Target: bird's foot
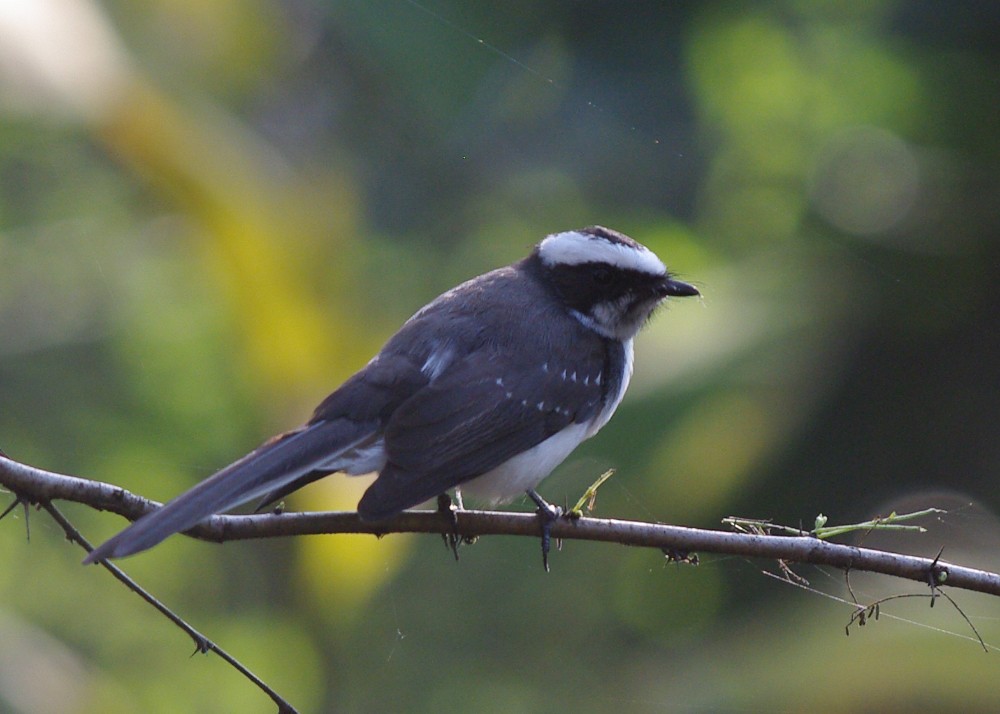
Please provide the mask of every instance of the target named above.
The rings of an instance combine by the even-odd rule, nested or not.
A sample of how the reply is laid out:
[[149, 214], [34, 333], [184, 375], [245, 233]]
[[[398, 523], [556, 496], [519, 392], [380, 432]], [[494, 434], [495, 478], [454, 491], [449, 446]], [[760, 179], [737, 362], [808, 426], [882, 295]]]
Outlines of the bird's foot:
[[438, 511], [443, 514], [448, 518], [451, 528], [450, 533], [441, 533], [446, 546], [453, 552], [455, 560], [459, 560], [458, 546], [465, 540], [459, 532], [457, 512], [463, 508], [460, 496], [456, 505], [448, 493], [439, 494], [437, 501]]
[[564, 511], [561, 507], [550, 504], [546, 501], [533, 489], [528, 489], [527, 494], [535, 503], [538, 507], [536, 513], [538, 514], [541, 524], [541, 545], [543, 561], [543, 566], [546, 572], [550, 572], [548, 556], [551, 549], [551, 525], [564, 515]]

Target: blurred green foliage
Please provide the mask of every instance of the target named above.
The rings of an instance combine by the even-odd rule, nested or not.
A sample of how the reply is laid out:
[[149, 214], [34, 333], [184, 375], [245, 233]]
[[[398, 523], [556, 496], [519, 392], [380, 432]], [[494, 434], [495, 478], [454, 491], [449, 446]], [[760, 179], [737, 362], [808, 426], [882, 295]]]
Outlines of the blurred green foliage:
[[[571, 503], [609, 465], [619, 470], [596, 500], [600, 514], [710, 526], [732, 513], [808, 524], [821, 511], [844, 523], [909, 505], [950, 508], [922, 539], [877, 544], [997, 569], [1000, 364], [998, 57], [1000, 6], [989, 3], [796, 1], [675, 3], [243, 2], [36, 2], [0, 6], [0, 449], [31, 464], [112, 482], [156, 499], [167, 499], [277, 432], [298, 423], [418, 306], [462, 279], [518, 258], [546, 233], [601, 222], [644, 241], [705, 296], [661, 312], [640, 339], [633, 387], [615, 419], [542, 485], [549, 499]], [[707, 557], [697, 569], [666, 564], [654, 553], [570, 542], [543, 574], [535, 542], [493, 538], [464, 549], [457, 565], [434, 538], [332, 537], [214, 547], [177, 538], [124, 564], [130, 573], [306, 711], [807, 711], [996, 711], [994, 659], [983, 655], [961, 617], [943, 602], [887, 604], [882, 621], [843, 637], [851, 607], [761, 576], [761, 564]], [[18, 515], [0, 524], [0, 712], [269, 711], [270, 702], [215, 658], [186, 657], [190, 642], [98, 569], [84, 569], [55, 526], [36, 514], [26, 543]], [[366, 482], [333, 477], [290, 499], [296, 509], [352, 508]], [[997, 602], [960, 593], [959, 602], [990, 645], [1000, 645]], [[71, 518], [96, 542], [123, 525], [111, 517], [67, 506]], [[816, 589], [848, 599], [843, 574], [795, 567]], [[853, 589], [864, 602], [908, 588], [858, 576]]]

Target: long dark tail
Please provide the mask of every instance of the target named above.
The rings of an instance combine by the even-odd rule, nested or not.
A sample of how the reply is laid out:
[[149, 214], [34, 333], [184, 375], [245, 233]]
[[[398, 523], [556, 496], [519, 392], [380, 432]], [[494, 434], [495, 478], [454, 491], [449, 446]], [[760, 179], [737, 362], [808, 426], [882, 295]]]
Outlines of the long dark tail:
[[150, 548], [174, 533], [189, 529], [210, 516], [254, 499], [280, 490], [356, 445], [369, 435], [374, 425], [362, 424], [345, 419], [317, 421], [299, 430], [272, 440], [167, 503], [162, 507], [142, 517], [90, 553], [83, 563], [94, 563], [103, 559], [127, 556]]

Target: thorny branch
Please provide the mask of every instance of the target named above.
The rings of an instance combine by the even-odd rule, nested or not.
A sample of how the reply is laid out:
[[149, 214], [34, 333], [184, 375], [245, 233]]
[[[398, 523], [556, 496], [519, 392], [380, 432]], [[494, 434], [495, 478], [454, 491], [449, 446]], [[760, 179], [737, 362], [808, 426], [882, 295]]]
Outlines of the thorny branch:
[[[878, 573], [926, 583], [1000, 595], [1000, 574], [948, 563], [938, 558], [931, 559], [848, 545], [837, 544], [809, 536], [785, 536], [727, 532], [637, 521], [581, 517], [562, 518], [552, 524], [551, 535], [553, 539], [598, 541], [677, 552], [713, 553], [771, 559]], [[538, 521], [535, 513], [459, 510], [451, 514], [438, 511], [406, 511], [391, 519], [377, 523], [361, 521], [355, 512], [314, 512], [216, 516], [187, 532], [191, 537], [216, 542], [333, 533], [367, 533], [379, 536], [394, 533], [460, 534], [464, 538], [494, 535], [538, 537]], [[23, 498], [39, 501], [65, 500], [116, 513], [132, 521], [161, 505], [110, 484], [43, 471], [0, 456], [0, 484]]]
[[[592, 518], [573, 512], [551, 524], [552, 539], [601, 541], [658, 549], [671, 559], [697, 564], [697, 551], [777, 560], [787, 572], [788, 562], [832, 566], [846, 571], [869, 571], [929, 584], [932, 598], [941, 593], [954, 603], [940, 588], [944, 585], [1000, 596], [1000, 574], [947, 563], [937, 557], [930, 559], [834, 543], [812, 535], [772, 535], [768, 529], [750, 528], [736, 533], [634, 521]], [[373, 523], [361, 521], [355, 512], [301, 513], [268, 513], [245, 516], [217, 516], [185, 533], [191, 537], [214, 542], [320, 534], [367, 533], [380, 536], [391, 533], [437, 533], [455, 543], [486, 535], [539, 536], [538, 518], [532, 513], [439, 509], [435, 511], [406, 511], [387, 521]], [[0, 485], [14, 493], [14, 502], [3, 512], [4, 516], [19, 505], [37, 504], [58, 522], [69, 539], [91, 551], [90, 545], [52, 503], [55, 499], [75, 502], [134, 520], [161, 505], [110, 484], [41, 470], [10, 459], [0, 452]], [[102, 561], [102, 565], [191, 636], [200, 651], [214, 651], [269, 695], [281, 714], [295, 713], [295, 709], [245, 667], [156, 600], [114, 565]], [[857, 609], [850, 623], [864, 624], [869, 617], [878, 617], [880, 601], [868, 607], [854, 601]]]

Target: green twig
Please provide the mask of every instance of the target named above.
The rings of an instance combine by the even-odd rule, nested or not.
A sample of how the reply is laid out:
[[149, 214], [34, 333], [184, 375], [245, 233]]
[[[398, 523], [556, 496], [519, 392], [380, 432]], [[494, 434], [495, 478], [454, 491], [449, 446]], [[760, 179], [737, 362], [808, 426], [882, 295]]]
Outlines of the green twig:
[[582, 517], [585, 514], [583, 510], [585, 506], [588, 513], [593, 512], [598, 489], [604, 483], [615, 473], [615, 469], [609, 469], [599, 476], [597, 480], [587, 488], [582, 496], [575, 505], [569, 512], [570, 516], [576, 518]]
[[926, 532], [926, 528], [916, 525], [903, 525], [904, 522], [931, 515], [947, 513], [942, 508], [929, 508], [924, 510], [903, 514], [891, 513], [887, 516], [879, 517], [859, 523], [826, 527], [827, 517], [821, 514], [816, 517], [813, 530], [804, 531], [801, 527], [797, 528], [774, 523], [767, 519], [754, 519], [739, 517], [728, 517], [721, 520], [739, 532], [762, 534], [808, 535], [823, 540], [857, 531], [905, 531], [922, 533]]

